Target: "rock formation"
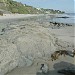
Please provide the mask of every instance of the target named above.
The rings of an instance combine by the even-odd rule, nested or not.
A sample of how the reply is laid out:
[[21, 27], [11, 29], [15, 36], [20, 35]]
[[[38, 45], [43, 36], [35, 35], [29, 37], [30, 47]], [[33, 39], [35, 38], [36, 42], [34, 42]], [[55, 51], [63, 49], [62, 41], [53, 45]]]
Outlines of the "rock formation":
[[[62, 45], [62, 41], [61, 44], [60, 42], [58, 42], [56, 38], [50, 33], [49, 29], [45, 28], [41, 26], [38, 26], [37, 23], [33, 22], [30, 22], [29, 25], [27, 21], [27, 24], [23, 25], [11, 25], [5, 28], [5, 31], [3, 35], [0, 35], [0, 75], [4, 74], [11, 71], [12, 70], [17, 67], [29, 66], [33, 64], [34, 60], [34, 59], [46, 57], [46, 58], [50, 57], [51, 53], [53, 53], [53, 52], [57, 50], [55, 49], [59, 49], [58, 47], [59, 43], [60, 43], [60, 45]], [[63, 48], [64, 46], [64, 45], [62, 46]]]

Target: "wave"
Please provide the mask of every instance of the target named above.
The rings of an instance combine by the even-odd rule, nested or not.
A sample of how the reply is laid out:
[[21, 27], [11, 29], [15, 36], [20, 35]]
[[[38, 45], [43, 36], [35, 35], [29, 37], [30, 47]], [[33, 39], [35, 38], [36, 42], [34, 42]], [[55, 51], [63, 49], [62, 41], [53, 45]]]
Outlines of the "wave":
[[69, 16], [75, 18], [75, 13], [65, 13]]

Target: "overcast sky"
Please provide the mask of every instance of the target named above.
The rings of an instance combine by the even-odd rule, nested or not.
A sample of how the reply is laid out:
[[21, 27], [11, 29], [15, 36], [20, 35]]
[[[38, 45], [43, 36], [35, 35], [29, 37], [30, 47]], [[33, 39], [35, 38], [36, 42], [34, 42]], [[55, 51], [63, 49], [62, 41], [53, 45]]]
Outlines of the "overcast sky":
[[16, 0], [14, 1], [23, 2], [21, 3], [29, 5], [39, 8], [47, 8], [51, 9], [62, 10], [68, 12], [74, 12], [74, 4], [75, 0]]

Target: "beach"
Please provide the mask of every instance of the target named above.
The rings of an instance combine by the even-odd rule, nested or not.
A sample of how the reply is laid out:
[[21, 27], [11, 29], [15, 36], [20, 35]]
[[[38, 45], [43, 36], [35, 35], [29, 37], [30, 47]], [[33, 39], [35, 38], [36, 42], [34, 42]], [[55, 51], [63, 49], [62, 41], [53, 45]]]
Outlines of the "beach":
[[[48, 14], [47, 16], [42, 14], [38, 15], [33, 14], [35, 15], [27, 14], [29, 15], [19, 14], [14, 14], [12, 15], [8, 15], [0, 16], [0, 50], [1, 48], [0, 55], [0, 75], [64, 75], [56, 72], [58, 71], [58, 70], [66, 68], [75, 66], [74, 59], [74, 58], [68, 55], [67, 55], [64, 57], [63, 55], [58, 58], [57, 60], [53, 61], [51, 59], [51, 54], [56, 51], [59, 50], [66, 50], [70, 52], [75, 48], [75, 27], [74, 25], [59, 23], [53, 22], [49, 22], [45, 20], [43, 20], [42, 16], [45, 16], [47, 20]], [[40, 68], [41, 64], [47, 64], [49, 66], [49, 70], [48, 74], [43, 74], [40, 72]]]
[[0, 20], [7, 19], [16, 19], [29, 17], [34, 16], [36, 16], [36, 14], [25, 14], [27, 15], [23, 14], [5, 14], [2, 16], [0, 16]]

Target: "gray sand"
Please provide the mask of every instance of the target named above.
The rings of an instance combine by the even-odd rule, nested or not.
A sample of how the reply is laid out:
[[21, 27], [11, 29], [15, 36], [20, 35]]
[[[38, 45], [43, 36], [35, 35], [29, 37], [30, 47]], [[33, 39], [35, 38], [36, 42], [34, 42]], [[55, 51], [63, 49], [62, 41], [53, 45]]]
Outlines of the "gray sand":
[[[70, 56], [67, 56], [67, 54], [64, 58], [64, 56], [60, 56], [59, 59], [55, 60], [56, 61], [51, 61], [50, 55], [55, 51], [60, 49], [64, 49], [64, 48], [69, 51], [73, 51], [72, 50], [75, 46], [74, 41], [75, 43], [75, 38], [74, 29], [75, 27], [72, 26], [62, 27], [59, 29], [54, 29], [48, 28], [49, 24], [48, 22], [44, 22], [40, 23], [39, 20], [40, 19], [33, 20], [29, 19], [23, 20], [25, 19], [21, 20], [17, 19], [19, 20], [4, 21], [4, 23], [0, 21], [0, 50], [1, 48], [0, 55], [0, 75], [4, 74], [7, 75], [61, 75], [57, 73], [57, 70], [69, 67], [72, 67], [74, 63], [74, 58]], [[49, 65], [50, 72], [47, 74], [43, 74], [39, 72], [40, 65], [43, 63], [45, 63]], [[57, 43], [61, 45], [63, 47], [58, 46]], [[2, 29], [4, 28], [4, 30], [2, 33]], [[57, 42], [56, 44], [56, 40], [58, 40]]]

